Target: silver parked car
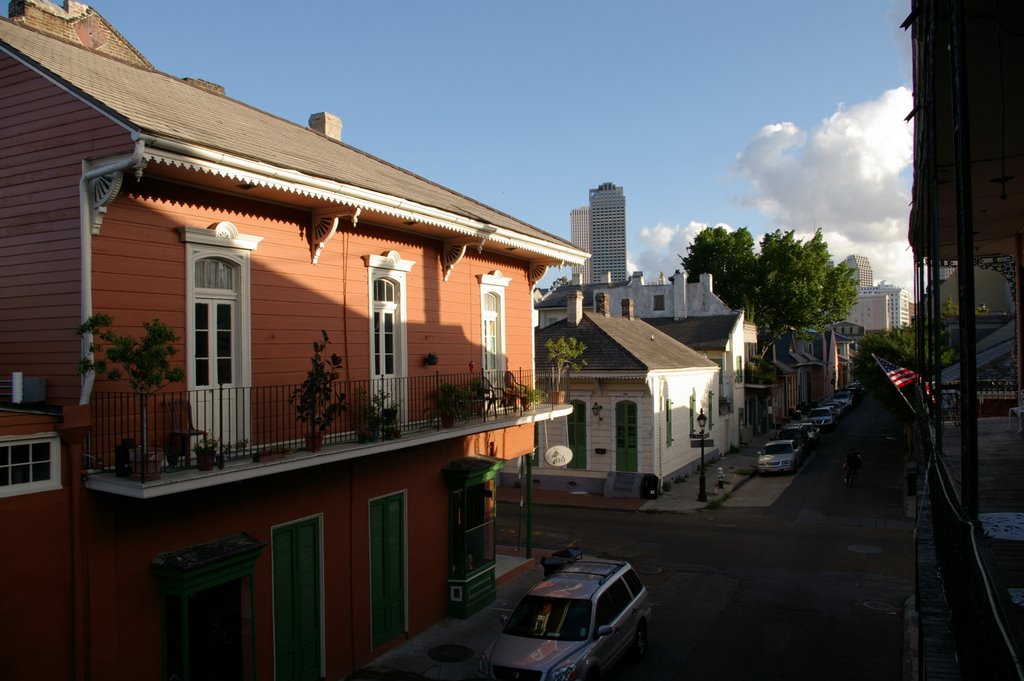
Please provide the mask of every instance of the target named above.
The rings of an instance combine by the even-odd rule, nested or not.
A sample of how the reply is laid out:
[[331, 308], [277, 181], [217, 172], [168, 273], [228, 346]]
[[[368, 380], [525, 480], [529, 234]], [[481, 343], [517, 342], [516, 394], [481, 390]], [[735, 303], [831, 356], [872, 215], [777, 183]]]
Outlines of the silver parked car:
[[775, 440], [765, 443], [764, 449], [759, 452], [756, 471], [760, 474], [791, 472], [795, 473], [800, 464], [801, 456], [798, 445], [791, 440]]
[[810, 410], [809, 414], [809, 418], [814, 425], [820, 429], [826, 431], [834, 430], [836, 425], [836, 417], [834, 412], [830, 407], [816, 407]]
[[501, 633], [481, 656], [479, 670], [485, 678], [503, 680], [562, 681], [595, 679], [605, 675], [615, 662], [631, 651], [639, 658], [646, 654], [651, 610], [650, 596], [630, 563], [591, 559], [585, 559], [566, 564], [530, 590], [507, 619]]

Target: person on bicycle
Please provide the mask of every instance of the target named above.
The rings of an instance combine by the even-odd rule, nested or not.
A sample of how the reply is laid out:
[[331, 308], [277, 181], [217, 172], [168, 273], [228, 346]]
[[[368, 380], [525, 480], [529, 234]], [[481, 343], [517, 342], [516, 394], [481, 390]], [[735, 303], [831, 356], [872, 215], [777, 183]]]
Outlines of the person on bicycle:
[[854, 448], [850, 448], [846, 455], [843, 466], [844, 474], [844, 481], [848, 484], [854, 479], [862, 466], [862, 460], [858, 451]]

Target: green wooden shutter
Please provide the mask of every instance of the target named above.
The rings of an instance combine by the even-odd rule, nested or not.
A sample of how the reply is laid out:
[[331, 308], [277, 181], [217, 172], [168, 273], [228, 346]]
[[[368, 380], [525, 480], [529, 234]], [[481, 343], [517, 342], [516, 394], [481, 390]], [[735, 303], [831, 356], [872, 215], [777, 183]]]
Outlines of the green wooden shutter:
[[666, 425], [666, 446], [671, 446], [673, 442], [673, 432], [672, 428], [673, 424], [673, 404], [671, 399], [665, 399]]
[[272, 543], [274, 595], [274, 624], [276, 675], [277, 681], [314, 681], [321, 677], [320, 533], [318, 517], [274, 529]]
[[372, 645], [376, 647], [391, 640], [402, 633], [405, 627], [404, 558], [404, 495], [398, 494], [370, 502], [370, 544]]
[[637, 406], [635, 402], [629, 401], [621, 401], [616, 404], [616, 470], [623, 472], [637, 472], [638, 468], [637, 437]]
[[587, 469], [587, 426], [586, 419], [587, 411], [585, 402], [573, 399], [572, 404], [574, 408], [567, 420], [568, 436], [568, 443], [573, 453], [573, 458], [566, 468], [573, 469]]

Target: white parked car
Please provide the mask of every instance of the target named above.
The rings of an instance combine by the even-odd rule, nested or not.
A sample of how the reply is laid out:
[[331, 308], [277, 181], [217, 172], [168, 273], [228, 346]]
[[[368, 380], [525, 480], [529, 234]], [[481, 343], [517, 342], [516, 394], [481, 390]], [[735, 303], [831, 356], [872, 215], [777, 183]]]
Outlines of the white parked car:
[[648, 592], [630, 563], [591, 559], [567, 563], [530, 590], [507, 619], [501, 633], [480, 658], [479, 671], [485, 678], [502, 680], [565, 681], [602, 678], [613, 664], [630, 652], [639, 658], [646, 654], [652, 607]]

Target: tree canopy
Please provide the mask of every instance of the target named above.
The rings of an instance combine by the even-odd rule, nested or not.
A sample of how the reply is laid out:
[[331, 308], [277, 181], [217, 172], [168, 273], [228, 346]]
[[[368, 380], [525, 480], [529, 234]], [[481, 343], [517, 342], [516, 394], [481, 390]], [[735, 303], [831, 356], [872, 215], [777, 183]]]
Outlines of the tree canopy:
[[831, 257], [820, 230], [807, 242], [797, 239], [792, 231], [777, 230], [762, 236], [759, 253], [755, 255], [753, 238], [745, 227], [733, 232], [720, 226], [701, 230], [682, 261], [691, 281], [698, 281], [700, 273], [709, 272], [713, 277], [715, 293], [730, 308], [743, 310], [764, 336], [763, 350], [788, 333], [804, 336], [846, 318], [857, 299], [857, 285], [846, 263], [830, 264]]
[[754, 239], [745, 226], [733, 232], [721, 226], [706, 228], [697, 234], [686, 255], [681, 258], [689, 282], [697, 282], [702, 273], [712, 273], [715, 293], [729, 308], [748, 310], [751, 290], [756, 273], [757, 259], [754, 253]]

